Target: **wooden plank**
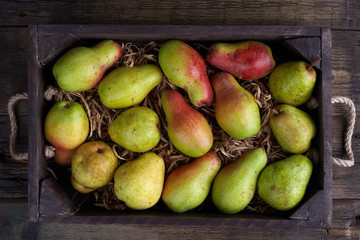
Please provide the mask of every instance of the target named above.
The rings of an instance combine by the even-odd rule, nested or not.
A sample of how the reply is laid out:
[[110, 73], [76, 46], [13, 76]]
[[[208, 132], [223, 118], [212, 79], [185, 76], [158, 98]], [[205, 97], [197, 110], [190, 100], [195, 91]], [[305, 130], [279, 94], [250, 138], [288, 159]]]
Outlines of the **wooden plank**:
[[253, 1], [245, 1], [237, 0], [227, 1], [175, 0], [177, 1], [167, 0], [159, 2], [154, 0], [140, 1], [130, 1], [124, 2], [112, 0], [103, 2], [95, 1], [1, 1], [0, 10], [5, 14], [0, 15], [0, 25], [8, 26], [47, 23], [77, 23], [136, 24], [182, 24], [191, 25], [195, 24], [222, 25], [236, 24], [245, 25], [293, 25], [316, 26], [327, 26], [335, 28], [354, 29], [359, 28], [359, 12], [360, 6], [358, 0], [342, 0], [334, 1], [328, 0], [295, 2], [291, 0], [279, 1], [272, 0], [268, 1], [257, 0]]
[[[6, 200], [0, 198], [0, 216], [1, 214], [0, 222], [1, 228], [0, 235], [0, 239], [8, 240], [13, 239], [37, 239], [33, 236], [36, 234], [36, 229], [35, 224], [28, 222], [27, 217], [27, 205], [25, 199], [4, 199]], [[31, 235], [33, 238], [30, 238]]]
[[[333, 132], [333, 156], [334, 156], [342, 158], [347, 158], [344, 146], [344, 141], [346, 128], [348, 124], [349, 120], [345, 113], [345, 111], [343, 116], [333, 116], [333, 122], [332, 126]], [[359, 140], [360, 134], [359, 136], [360, 130], [360, 125], [358, 124], [359, 118], [358, 116], [357, 119], [354, 130], [354, 134], [352, 140], [352, 149], [355, 154], [356, 157], [358, 152], [360, 152], [360, 144], [359, 146], [360, 138]], [[355, 160], [357, 163], [357, 159], [355, 156]]]
[[147, 225], [108, 225], [100, 224], [96, 225], [88, 224], [67, 224], [45, 223], [32, 223], [28, 221], [27, 208], [26, 200], [8, 200], [0, 199], [0, 210], [1, 216], [0, 223], [2, 227], [2, 231], [0, 231], [0, 239], [6, 239], [72, 239], [80, 233], [82, 238], [87, 239], [105, 239], [120, 235], [121, 239], [191, 239], [195, 238], [200, 239], [241, 239], [245, 237], [251, 237], [251, 239], [264, 239], [264, 235], [268, 239], [326, 239], [330, 240], [341, 239], [359, 239], [359, 221], [356, 220], [356, 214], [360, 214], [359, 210], [360, 208], [359, 201], [351, 200], [335, 200], [333, 206], [333, 228], [327, 231], [320, 229], [297, 229], [275, 228], [271, 229], [257, 228], [241, 228], [229, 226], [223, 226], [209, 229], [207, 226], [177, 226], [159, 225], [155, 226]]
[[42, 121], [44, 113], [44, 104], [43, 91], [45, 83], [44, 81], [39, 81], [41, 78], [40, 64], [38, 62], [37, 26], [30, 26], [28, 40], [29, 47], [28, 56], [28, 87], [29, 91], [28, 95], [29, 111], [31, 114], [28, 119], [29, 124], [28, 131], [29, 136], [28, 147], [29, 151], [28, 152], [29, 158], [28, 165], [30, 174], [28, 179], [29, 189], [28, 199], [29, 205], [29, 216], [31, 221], [36, 221], [39, 213], [40, 179], [42, 179], [46, 176], [47, 172], [46, 168], [47, 164], [46, 160], [43, 154], [44, 138], [42, 128], [43, 128]]
[[89, 224], [38, 223], [32, 223], [27, 221], [27, 207], [26, 203], [19, 201], [12, 202], [0, 200], [0, 211], [2, 214], [0, 221], [2, 228], [0, 232], [0, 239], [72, 239], [80, 234], [82, 239], [109, 239], [118, 236], [122, 239], [191, 239], [195, 238], [202, 239], [227, 239], [240, 238], [244, 236], [251, 236], [252, 239], [262, 239], [265, 234], [271, 239], [298, 239], [314, 237], [320, 240], [324, 235], [324, 229], [293, 229], [290, 231], [285, 228], [275, 228], [271, 229], [257, 228], [243, 228], [227, 226], [218, 227], [210, 229], [206, 226], [193, 225], [185, 226], [163, 225], [131, 225], [127, 224], [123, 225]]
[[[334, 219], [351, 219], [354, 221], [360, 221], [359, 216], [360, 218], [360, 201], [358, 200], [344, 199], [340, 199], [338, 200], [334, 200], [333, 215]], [[339, 227], [341, 226], [336, 226]]]
[[[359, 175], [360, 169], [359, 163], [360, 155], [360, 105], [360, 54], [360, 31], [346, 31], [334, 30], [332, 33], [333, 44], [332, 45], [333, 72], [332, 91], [333, 96], [346, 96], [353, 100], [357, 113], [357, 121], [355, 125], [354, 135], [352, 139], [352, 146], [356, 163], [352, 168], [343, 168], [336, 166], [333, 167], [333, 199], [360, 199], [360, 193]], [[332, 139], [333, 152], [333, 156], [346, 158], [344, 147], [344, 132], [346, 129], [347, 120], [346, 116], [347, 112], [347, 108], [340, 105], [333, 105], [333, 122], [332, 127], [333, 135]]]
[[[23, 163], [15, 163], [17, 162], [11, 158], [9, 151], [9, 146], [10, 124], [8, 116], [0, 116], [0, 129], [3, 129], [0, 132], [0, 197], [5, 198], [27, 198], [28, 188], [28, 169], [27, 164]], [[16, 152], [21, 153], [27, 152], [27, 116], [18, 116], [18, 127], [19, 133], [17, 138], [17, 142], [15, 150]]]
[[[0, 116], [0, 181], [0, 197], [5, 198], [27, 198], [28, 180], [28, 171], [27, 164], [21, 163], [16, 163], [10, 155], [9, 150], [10, 123], [8, 116]], [[27, 116], [18, 116], [18, 133], [16, 148], [15, 147], [16, 152], [21, 153], [27, 152]]]
[[284, 26], [236, 26], [232, 25], [228, 26], [224, 25], [212, 25], [210, 26], [198, 24], [186, 25], [141, 25], [112, 25], [90, 24], [85, 24], [83, 25], [39, 25], [38, 31], [41, 35], [50, 33], [63, 34], [72, 34], [81, 38], [96, 38], [97, 36], [101, 36], [105, 38], [111, 36], [120, 38], [124, 35], [125, 40], [140, 40], [144, 39], [148, 41], [151, 39], [155, 41], [159, 39], [168, 39], [169, 37], [180, 38], [187, 40], [199, 39], [203, 41], [211, 41], [248, 39], [246, 37], [252, 37], [260, 39], [263, 36], [273, 40], [277, 37], [288, 36], [302, 36], [315, 37], [320, 36], [320, 27]]
[[[334, 96], [347, 96], [351, 98], [357, 106], [360, 106], [360, 61], [360, 31], [348, 31], [332, 30], [332, 36], [333, 42], [332, 46], [333, 76], [333, 83], [332, 81], [333, 88], [333, 92], [332, 92]], [[357, 108], [357, 114], [360, 114], [360, 108]], [[337, 114], [336, 112], [333, 114]]]
[[223, 226], [210, 229], [206, 226], [157, 226], [117, 225], [116, 227], [109, 225], [91, 225], [93, 226], [83, 225], [76, 227], [77, 225], [47, 224], [48, 231], [43, 230], [45, 226], [41, 225], [39, 233], [39, 238], [44, 239], [55, 238], [59, 235], [58, 231], [59, 227], [66, 227], [67, 231], [65, 231], [61, 237], [64, 239], [71, 239], [73, 234], [81, 230], [84, 239], [108, 239], [121, 234], [121, 238], [126, 239], [200, 239], [243, 239], [244, 237], [248, 237], [252, 239], [264, 239], [264, 235], [268, 239], [310, 239], [308, 238], [321, 239], [324, 237], [324, 230], [319, 229], [313, 230], [306, 229], [302, 230], [298, 229], [291, 231], [284, 229], [269, 229], [265, 230], [262, 228], [247, 228], [225, 227]]
[[27, 198], [27, 191], [28, 187], [27, 185], [28, 173], [28, 169], [26, 164], [18, 163], [0, 162], [0, 198]]
[[[9, 137], [11, 132], [10, 127], [10, 123], [9, 118], [8, 116], [0, 115], [0, 130], [1, 128], [0, 135], [0, 157], [3, 161], [7, 161], [11, 160], [11, 157], [9, 151]], [[27, 152], [28, 133], [27, 128], [28, 127], [27, 120], [27, 116], [23, 116], [19, 115], [21, 116], [17, 116], [18, 134], [16, 139], [17, 143], [15, 148], [16, 152], [22, 153]]]
[[347, 168], [336, 166], [333, 167], [333, 185], [332, 198], [335, 199], [360, 199], [360, 194], [359, 189], [360, 191], [359, 180], [359, 175], [360, 169], [358, 161], [353, 167], [349, 168]]
[[[1, 27], [0, 42], [1, 55], [0, 60], [1, 87], [2, 89], [0, 96], [0, 115], [7, 115], [7, 104], [10, 97], [17, 93], [27, 92], [27, 71], [26, 73], [27, 65], [26, 61], [27, 57], [27, 29], [23, 27]], [[27, 108], [26, 101], [22, 101], [16, 106], [17, 114], [22, 115], [27, 115]]]
[[347, 200], [334, 200], [333, 209], [333, 218], [334, 216], [333, 224], [333, 228], [329, 230], [329, 236], [331, 236], [331, 239], [360, 239], [360, 202], [358, 199], [354, 200], [350, 200], [346, 199]]
[[322, 175], [322, 179], [324, 183], [324, 210], [323, 214], [324, 218], [324, 224], [327, 228], [331, 228], [332, 212], [331, 213], [332, 205], [331, 197], [332, 183], [332, 161], [331, 163], [332, 151], [331, 144], [332, 132], [327, 130], [331, 128], [331, 72], [332, 68], [331, 63], [331, 30], [328, 28], [322, 28], [322, 34], [321, 41], [322, 61], [321, 66], [322, 68], [320, 92], [321, 94], [319, 102], [320, 104], [319, 108], [320, 112], [321, 120], [321, 126], [319, 126], [319, 133], [322, 140], [320, 150], [320, 156], [322, 156], [323, 160], [321, 164], [323, 169]]
[[339, 240], [356, 240], [360, 239], [360, 228], [358, 227], [350, 227], [352, 224], [349, 222], [348, 222], [343, 225], [347, 226], [347, 227], [339, 229], [330, 229], [328, 234], [327, 235], [326, 239]]

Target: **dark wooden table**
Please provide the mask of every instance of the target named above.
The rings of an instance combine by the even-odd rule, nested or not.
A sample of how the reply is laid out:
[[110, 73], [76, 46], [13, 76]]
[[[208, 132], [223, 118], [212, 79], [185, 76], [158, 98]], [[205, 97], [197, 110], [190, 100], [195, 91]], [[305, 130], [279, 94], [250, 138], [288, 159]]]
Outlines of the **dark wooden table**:
[[[355, 159], [355, 164], [352, 168], [333, 167], [333, 219], [332, 229], [241, 228], [228, 226], [211, 227], [205, 226], [97, 225], [41, 223], [28, 222], [27, 207], [27, 163], [16, 163], [9, 154], [9, 144], [10, 126], [7, 108], [8, 99], [15, 94], [27, 91], [27, 37], [29, 24], [67, 24], [71, 23], [84, 24], [171, 24], [238, 25], [286, 25], [331, 27], [332, 31], [332, 96], [346, 96], [352, 99], [357, 109], [357, 118], [360, 114], [360, 0], [314, 1], [285, 0], [281, 1], [270, 0], [266, 1], [205, 1], [193, 0], [173, 1], [169, 0], [161, 1], [47, 1], [0, 1], [0, 53], [0, 83], [3, 91], [0, 96], [0, 239], [104, 239], [109, 238], [132, 239], [172, 239], [176, 238], [223, 239], [238, 239], [242, 238], [269, 239], [360, 239], [360, 124], [356, 124], [352, 142]], [[339, 106], [333, 106], [332, 146], [334, 156], [344, 157], [343, 136], [346, 120], [346, 108]], [[18, 118], [19, 133], [17, 139], [17, 152], [26, 152], [28, 139], [27, 128], [27, 116], [32, 113], [27, 111], [27, 106], [25, 101], [16, 105], [16, 114]]]

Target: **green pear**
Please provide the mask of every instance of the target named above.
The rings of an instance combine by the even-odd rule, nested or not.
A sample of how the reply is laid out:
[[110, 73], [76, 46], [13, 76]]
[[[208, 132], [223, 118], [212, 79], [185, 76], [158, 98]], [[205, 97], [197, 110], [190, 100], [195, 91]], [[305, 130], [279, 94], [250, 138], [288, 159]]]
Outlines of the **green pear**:
[[148, 108], [144, 107], [133, 107], [121, 113], [110, 125], [108, 129], [109, 134], [112, 141], [129, 150], [135, 152], [144, 152], [149, 150], [156, 146], [160, 139], [160, 121], [158, 115], [152, 110]]
[[215, 73], [211, 78], [211, 83], [215, 93], [215, 111], [216, 119], [220, 127], [233, 138], [242, 139], [255, 135], [259, 132], [261, 125], [261, 120], [259, 108], [253, 96], [249, 92], [242, 88], [231, 74], [224, 72]]
[[101, 141], [92, 141], [83, 144], [76, 149], [72, 157], [71, 166], [71, 181], [74, 188], [78, 191], [82, 193], [87, 193], [104, 186], [110, 182], [113, 178], [115, 172], [118, 166], [118, 161], [110, 146], [105, 143]]
[[49, 112], [47, 114], [44, 124], [44, 131], [45, 137], [56, 149], [54, 158], [57, 163], [61, 166], [66, 166], [70, 165], [73, 152], [79, 146], [85, 141], [89, 133], [89, 121], [87, 116], [83, 108], [79, 103], [71, 101], [60, 101], [53, 105]]
[[173, 84], [187, 91], [190, 100], [193, 105], [197, 107], [206, 106], [208, 107], [212, 105], [213, 101], [213, 92], [210, 84], [204, 59], [202, 57], [197, 51], [187, 44], [178, 40], [169, 40], [162, 45], [159, 52], [159, 64], [165, 75]]
[[163, 159], [154, 153], [148, 151], [136, 159], [125, 163], [116, 170], [114, 177], [114, 188], [116, 196], [119, 200], [125, 202], [126, 206], [132, 209], [139, 210], [147, 209], [155, 205], [158, 201], [160, 199], [163, 188], [165, 172], [165, 164]]
[[123, 50], [121, 46], [112, 40], [104, 40], [90, 48], [81, 46], [73, 48], [68, 51], [57, 60], [54, 65], [52, 70], [55, 78], [61, 89], [68, 91], [85, 91], [94, 88], [102, 78], [105, 72], [118, 61], [119, 61], [123, 53]]
[[316, 72], [314, 68], [310, 65], [305, 62], [301, 61], [289, 61], [291, 62], [286, 62], [279, 65], [273, 70], [269, 77], [269, 83], [268, 81], [269, 89], [271, 94], [274, 99], [281, 103], [289, 104], [294, 106], [298, 106], [303, 104], [308, 101], [311, 96], [312, 95], [316, 80]]
[[129, 68], [124, 66], [118, 68], [114, 70], [104, 77], [104, 78], [100, 83], [98, 89], [98, 93], [102, 102], [106, 107], [111, 108], [124, 108], [132, 106], [137, 104], [141, 102], [148, 94], [151, 90], [159, 84], [162, 80], [163, 75], [161, 70], [158, 66], [151, 64], [143, 64], [145, 65], [140, 65]]
[[267, 156], [265, 152], [262, 148], [255, 148], [244, 153], [236, 160], [219, 171], [215, 179], [212, 188], [212, 199], [216, 207], [222, 212], [228, 214], [234, 214], [244, 209], [250, 202], [255, 194], [257, 180], [260, 173], [267, 164]]
[[283, 104], [275, 107], [270, 115], [270, 120], [269, 120], [271, 129], [276, 139], [282, 148], [287, 151], [291, 153], [302, 153], [306, 151], [310, 148], [312, 140], [316, 134], [316, 128], [315, 124], [313, 120], [309, 114], [293, 106], [285, 104]]
[[275, 64], [270, 47], [263, 43], [256, 41], [240, 41], [242, 42], [230, 43], [216, 43], [210, 46], [206, 59], [211, 65], [218, 68], [222, 70], [230, 73], [236, 77], [245, 80], [253, 80], [261, 78], [269, 74], [274, 68]]
[[176, 169], [170, 173], [165, 182], [165, 183], [162, 195], [162, 199], [167, 206], [174, 212], [178, 213], [182, 213], [197, 207], [205, 200], [209, 193], [213, 181], [220, 168], [221, 164], [220, 160], [217, 157], [215, 152], [210, 151], [203, 156], [198, 158], [197, 158], [191, 162]]
[[311, 161], [306, 157], [300, 154], [295, 154], [283, 160], [268, 165], [262, 172], [259, 177], [257, 187], [258, 194], [264, 201], [272, 207], [278, 210], [289, 210], [293, 208], [302, 200], [312, 173], [313, 166]]
[[188, 104], [180, 93], [174, 90], [166, 90], [162, 93], [161, 100], [162, 105], [167, 121], [167, 131], [170, 140], [177, 149], [186, 155], [192, 157], [200, 157], [209, 151], [213, 143], [213, 135], [209, 123], [203, 115], [194, 109]]

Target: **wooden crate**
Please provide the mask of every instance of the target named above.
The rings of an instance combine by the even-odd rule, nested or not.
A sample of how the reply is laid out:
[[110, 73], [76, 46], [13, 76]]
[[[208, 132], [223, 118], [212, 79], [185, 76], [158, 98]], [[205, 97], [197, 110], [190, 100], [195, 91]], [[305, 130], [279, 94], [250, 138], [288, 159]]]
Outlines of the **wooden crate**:
[[[28, 73], [29, 139], [29, 187], [28, 195], [29, 217], [31, 221], [54, 222], [117, 224], [158, 224], [167, 225], [171, 224], [192, 225], [221, 225], [255, 227], [304, 227], [331, 228], [332, 207], [331, 188], [332, 181], [331, 116], [331, 34], [330, 29], [317, 27], [273, 26], [206, 26], [132, 25], [31, 25], [29, 29]], [[111, 39], [119, 41], [145, 43], [151, 41], [162, 41], [170, 39], [177, 39], [189, 42], [201, 42], [210, 43], [219, 41], [228, 42], [243, 40], [256, 40], [273, 43], [286, 49], [289, 59], [298, 58], [310, 61], [321, 56], [322, 62], [316, 65], [319, 74], [314, 95], [317, 99], [319, 104], [316, 114], [318, 133], [315, 144], [319, 152], [319, 160], [312, 180], [315, 187], [307, 192], [301, 204], [293, 210], [280, 215], [270, 215], [254, 213], [240, 213], [233, 215], [225, 215], [217, 211], [209, 212], [195, 212], [180, 214], [155, 210], [120, 212], [94, 209], [90, 208], [74, 213], [75, 206], [72, 200], [66, 193], [62, 184], [52, 178], [47, 169], [47, 161], [43, 153], [45, 141], [43, 130], [43, 124], [47, 107], [43, 96], [43, 92], [49, 80], [49, 64], [53, 63], [54, 59], [81, 40], [91, 40]]]

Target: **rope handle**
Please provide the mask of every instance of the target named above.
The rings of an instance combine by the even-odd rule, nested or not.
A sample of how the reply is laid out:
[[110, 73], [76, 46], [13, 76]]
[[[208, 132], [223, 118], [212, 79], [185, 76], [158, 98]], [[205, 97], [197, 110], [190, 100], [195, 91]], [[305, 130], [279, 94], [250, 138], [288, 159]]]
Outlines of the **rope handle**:
[[9, 99], [8, 104], [8, 110], [10, 121], [11, 128], [10, 141], [10, 154], [13, 158], [14, 159], [18, 161], [23, 161], [28, 159], [28, 153], [16, 153], [15, 151], [16, 141], [17, 131], [17, 127], [16, 118], [14, 110], [15, 103], [20, 100], [27, 100], [28, 96], [26, 92], [24, 93], [20, 93], [13, 96]]
[[[18, 129], [17, 124], [16, 117], [14, 109], [17, 102], [21, 100], [26, 100], [28, 99], [28, 95], [25, 91], [24, 93], [20, 93], [16, 94], [9, 99], [8, 104], [8, 111], [10, 122], [11, 131], [9, 145], [9, 151], [12, 158], [18, 162], [27, 163], [28, 159], [28, 153], [16, 153], [15, 151], [17, 132]], [[54, 157], [55, 153], [55, 149], [53, 146], [49, 145], [45, 145], [44, 150], [44, 154], [47, 159]], [[48, 101], [51, 101], [52, 96], [56, 95], [58, 93], [56, 89], [52, 87], [46, 90], [44, 94], [44, 98]]]
[[332, 104], [343, 104], [347, 106], [348, 108], [349, 117], [347, 129], [345, 133], [345, 141], [344, 139], [345, 150], [348, 157], [348, 159], [342, 159], [334, 157], [332, 157], [333, 161], [333, 163], [339, 166], [345, 167], [349, 167], [353, 166], [355, 161], [351, 146], [352, 144], [352, 137], [354, 129], [355, 124], [356, 112], [355, 107], [352, 100], [346, 97], [340, 96], [339, 96], [332, 97], [332, 101], [331, 99]]
[[[331, 104], [343, 104], [348, 107], [349, 115], [349, 120], [346, 132], [345, 133], [345, 147], [346, 153], [349, 159], [343, 159], [332, 157], [333, 163], [342, 167], [350, 167], [354, 165], [354, 158], [351, 146], [352, 142], [352, 137], [354, 129], [355, 124], [356, 112], [355, 107], [351, 99], [341, 96], [332, 97]], [[15, 152], [17, 129], [16, 117], [14, 111], [14, 107], [16, 102], [22, 100], [27, 100], [28, 96], [27, 93], [21, 93], [13, 96], [9, 99], [8, 106], [8, 110], [10, 121], [11, 126], [10, 143], [10, 155], [16, 160], [20, 162], [28, 159], [28, 153], [19, 153], [21, 154]], [[49, 101], [59, 92], [53, 87], [49, 87], [44, 93], [44, 98]], [[46, 145], [44, 149], [44, 154], [46, 158], [53, 158], [55, 150], [53, 146]]]

